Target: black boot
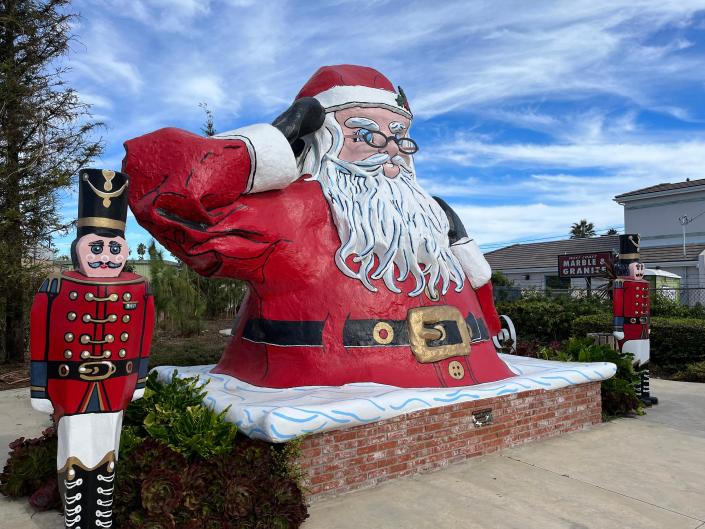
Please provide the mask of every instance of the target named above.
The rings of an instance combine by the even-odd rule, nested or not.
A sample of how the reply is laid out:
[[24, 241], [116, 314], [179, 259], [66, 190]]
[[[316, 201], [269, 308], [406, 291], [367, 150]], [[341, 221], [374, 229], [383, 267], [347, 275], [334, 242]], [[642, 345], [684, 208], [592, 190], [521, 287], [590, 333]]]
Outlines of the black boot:
[[646, 369], [641, 372], [640, 389], [640, 393], [639, 398], [646, 406], [650, 406], [658, 404], [658, 398], [650, 396], [650, 374], [648, 369]]
[[88, 470], [75, 458], [70, 458], [66, 470], [59, 475], [60, 488], [64, 502], [65, 529], [82, 529], [111, 528], [113, 524], [113, 498], [115, 475], [115, 467], [114, 456], [111, 452], [109, 460], [102, 462], [96, 469]]

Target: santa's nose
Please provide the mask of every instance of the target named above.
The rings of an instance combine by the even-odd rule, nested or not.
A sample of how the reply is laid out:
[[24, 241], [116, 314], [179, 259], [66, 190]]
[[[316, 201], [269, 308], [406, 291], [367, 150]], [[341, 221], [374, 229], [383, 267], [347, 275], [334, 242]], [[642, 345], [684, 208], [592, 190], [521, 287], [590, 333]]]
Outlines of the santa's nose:
[[396, 142], [390, 140], [386, 146], [379, 149], [379, 152], [389, 154], [390, 160], [399, 153], [399, 148]]

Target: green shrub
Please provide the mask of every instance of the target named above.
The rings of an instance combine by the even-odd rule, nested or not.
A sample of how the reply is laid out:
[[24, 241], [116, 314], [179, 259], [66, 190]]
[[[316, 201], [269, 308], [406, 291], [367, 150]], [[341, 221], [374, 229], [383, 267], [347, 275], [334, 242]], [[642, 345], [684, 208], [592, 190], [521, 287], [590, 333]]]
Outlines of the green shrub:
[[573, 334], [573, 322], [581, 316], [590, 314], [605, 313], [610, 310], [606, 302], [597, 298], [574, 298], [567, 296], [560, 296], [553, 298], [536, 295], [522, 298], [513, 302], [499, 301], [497, 305], [498, 313], [510, 316], [516, 328], [518, 337], [524, 340], [536, 339], [545, 344], [550, 342], [567, 340]]
[[666, 370], [679, 370], [690, 364], [705, 360], [705, 320], [693, 319], [659, 318], [651, 318], [651, 361]]
[[563, 361], [584, 362], [611, 362], [617, 366], [617, 372], [612, 378], [603, 381], [601, 385], [602, 404], [603, 418], [638, 413], [643, 413], [643, 407], [636, 394], [635, 385], [639, 382], [640, 376], [633, 368], [633, 356], [620, 353], [605, 345], [597, 345], [589, 338], [571, 338], [558, 350], [547, 348], [542, 349], [540, 356], [546, 359]]
[[684, 369], [676, 372], [672, 377], [675, 380], [691, 382], [698, 382], [705, 383], [705, 361], [699, 362], [687, 365]]
[[613, 333], [613, 319], [612, 314], [606, 313], [594, 314], [581, 316], [575, 319], [572, 325], [572, 334], [577, 337], [584, 337], [589, 333]]
[[174, 372], [170, 384], [159, 383], [154, 372], [148, 378], [143, 398], [133, 403], [126, 411], [124, 425], [132, 431], [128, 435], [128, 442], [134, 442], [130, 435], [143, 438], [150, 437], [161, 441], [174, 451], [184, 454], [189, 460], [196, 457], [207, 458], [228, 452], [232, 448], [237, 429], [235, 425], [226, 421], [225, 416], [227, 409], [218, 414], [201, 403], [206, 393], [204, 384], [197, 378], [180, 379]]
[[651, 297], [651, 316], [656, 317], [687, 318], [696, 318], [705, 319], [705, 307], [699, 303], [692, 307], [685, 305], [658, 292], [652, 292]]
[[[659, 367], [666, 374], [684, 369], [686, 365], [691, 364], [705, 360], [705, 321], [698, 319], [686, 319], [655, 317], [651, 319], [650, 352], [651, 362]], [[612, 332], [612, 318], [608, 315], [593, 315], [577, 318], [573, 325], [573, 331], [576, 336], [583, 336], [591, 332]]]
[[189, 366], [215, 364], [219, 361], [225, 347], [226, 341], [221, 339], [212, 338], [207, 340], [203, 339], [191, 343], [169, 344], [166, 340], [153, 347], [149, 359], [149, 367], [152, 368], [163, 365], [178, 366]]
[[514, 282], [509, 279], [505, 274], [500, 271], [492, 271], [491, 278], [491, 282], [493, 287], [499, 287], [497, 286], [504, 287], [513, 286]]
[[149, 263], [151, 279], [150, 283], [153, 291], [157, 326], [180, 336], [191, 336], [200, 332], [202, 328], [202, 318], [207, 305], [201, 293], [190, 278], [196, 274], [186, 266], [176, 267], [165, 264], [162, 251], [157, 249], [153, 240], [148, 248], [150, 259]]
[[[296, 461], [299, 451], [299, 442], [274, 445], [235, 434], [235, 426], [225, 422], [222, 414], [217, 414], [202, 404], [203, 386], [197, 379], [172, 379], [169, 384], [162, 384], [152, 375], [148, 380], [145, 397], [130, 404], [126, 411], [117, 468], [114, 510], [115, 526], [125, 529], [189, 529], [239, 527], [250, 529], [294, 529], [299, 527], [308, 515], [299, 480], [303, 473]], [[47, 431], [42, 439], [27, 441], [19, 439], [11, 444], [12, 452], [0, 480], [0, 493], [15, 496], [35, 495], [45, 490], [56, 491], [56, 434]], [[57, 494], [54, 508], [62, 508]]]

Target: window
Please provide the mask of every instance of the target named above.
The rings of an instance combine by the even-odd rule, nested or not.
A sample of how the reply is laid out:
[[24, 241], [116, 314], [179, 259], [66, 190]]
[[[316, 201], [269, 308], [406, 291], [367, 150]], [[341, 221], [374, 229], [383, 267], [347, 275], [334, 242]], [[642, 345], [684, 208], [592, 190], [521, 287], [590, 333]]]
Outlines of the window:
[[550, 276], [545, 276], [545, 284], [546, 288], [557, 289], [569, 289], [571, 286], [571, 282], [570, 278], [566, 277]]

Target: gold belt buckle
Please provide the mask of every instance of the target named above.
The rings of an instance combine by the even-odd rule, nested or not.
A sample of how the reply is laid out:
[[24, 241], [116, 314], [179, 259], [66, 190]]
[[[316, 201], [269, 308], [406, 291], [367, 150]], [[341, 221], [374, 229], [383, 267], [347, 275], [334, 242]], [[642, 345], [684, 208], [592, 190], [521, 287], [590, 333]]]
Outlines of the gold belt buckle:
[[[421, 307], [410, 309], [407, 314], [410, 346], [417, 360], [422, 363], [436, 362], [454, 356], [465, 356], [470, 354], [471, 332], [462, 315], [456, 307], [447, 305]], [[461, 343], [434, 346], [428, 345], [428, 341], [445, 339], [446, 332], [441, 321], [456, 321], [462, 341]]]
[[112, 362], [106, 361], [100, 361], [98, 362], [83, 362], [78, 368], [79, 378], [86, 381], [99, 381], [107, 379], [116, 372], [116, 367]]

